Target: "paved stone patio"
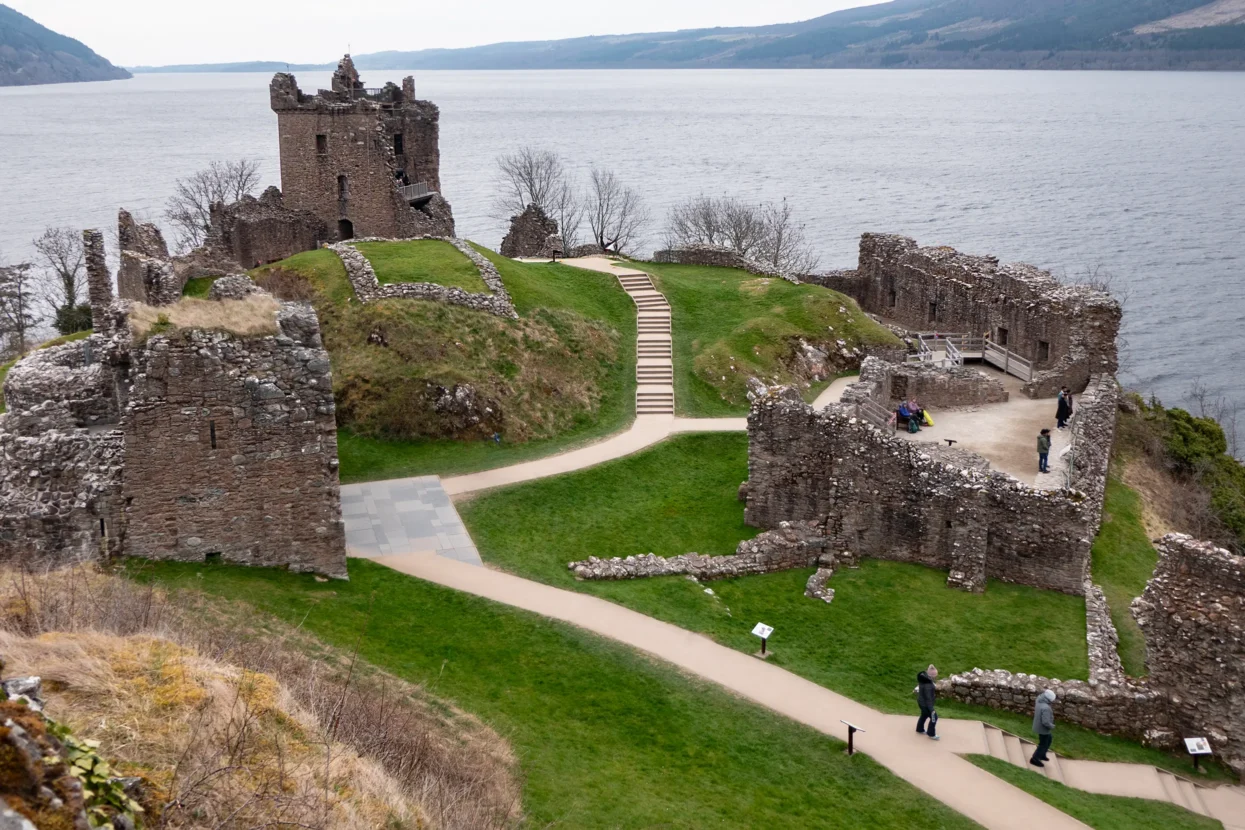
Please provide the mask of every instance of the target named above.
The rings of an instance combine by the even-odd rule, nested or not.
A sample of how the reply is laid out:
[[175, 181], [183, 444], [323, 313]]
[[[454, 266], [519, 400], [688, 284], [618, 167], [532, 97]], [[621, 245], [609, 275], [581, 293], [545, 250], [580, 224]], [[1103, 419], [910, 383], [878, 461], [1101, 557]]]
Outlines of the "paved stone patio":
[[341, 491], [342, 508], [349, 556], [369, 558], [423, 552], [431, 552], [458, 561], [479, 566], [483, 564], [478, 552], [450, 499], [437, 476], [420, 477], [342, 486]]

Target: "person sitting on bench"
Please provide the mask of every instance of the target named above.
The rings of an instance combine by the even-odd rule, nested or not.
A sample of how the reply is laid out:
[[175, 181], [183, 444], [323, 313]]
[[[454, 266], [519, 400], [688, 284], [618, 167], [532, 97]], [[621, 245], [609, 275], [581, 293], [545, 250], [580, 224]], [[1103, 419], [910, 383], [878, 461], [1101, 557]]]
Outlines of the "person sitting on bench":
[[[908, 406], [908, 402], [901, 402], [896, 411], [897, 422], [901, 424], [905, 424], [909, 425], [909, 431], [914, 432], [919, 431], [920, 421]], [[916, 429], [911, 428], [915, 423]]]
[[918, 402], [914, 399], [910, 399], [906, 403], [908, 409], [913, 417], [917, 419], [918, 424], [925, 426], [925, 410], [919, 406]]

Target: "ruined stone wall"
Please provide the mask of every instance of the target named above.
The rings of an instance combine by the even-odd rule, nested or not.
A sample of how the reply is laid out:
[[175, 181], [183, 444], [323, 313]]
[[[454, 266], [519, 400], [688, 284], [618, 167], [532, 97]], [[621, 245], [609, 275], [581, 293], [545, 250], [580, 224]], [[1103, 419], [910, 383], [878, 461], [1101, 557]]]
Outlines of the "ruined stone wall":
[[[287, 208], [314, 213], [325, 225], [334, 239], [369, 237], [408, 238], [424, 234], [453, 235], [453, 220], [448, 204], [437, 194], [422, 211], [409, 206], [396, 184], [426, 182], [439, 195], [439, 110], [430, 102], [405, 98], [414, 92], [413, 83], [387, 87], [384, 96], [367, 98], [347, 55], [334, 75], [334, 89], [311, 96], [302, 94], [293, 75], [277, 73], [270, 86], [271, 106], [278, 116], [282, 190]], [[400, 134], [402, 153], [396, 151]], [[349, 234], [342, 221], [350, 222]]]
[[1095, 527], [1100, 520], [1120, 398], [1120, 386], [1113, 375], [1095, 375], [1077, 400], [1071, 427], [1072, 465], [1071, 486], [1085, 494], [1090, 508], [1095, 512]]
[[1169, 534], [1157, 542], [1159, 562], [1141, 597], [1134, 601], [1133, 612], [1146, 638], [1148, 684], [1168, 699], [1174, 726], [1182, 737], [1203, 736], [1209, 738], [1213, 748], [1238, 774], [1245, 775], [1245, 558], [1181, 534]]
[[860, 383], [876, 383], [879, 404], [890, 409], [900, 401], [914, 399], [924, 407], [933, 409], [1007, 402], [1009, 395], [1003, 383], [972, 368], [939, 367], [921, 363], [890, 363], [874, 357], [867, 357], [861, 364]]
[[136, 222], [128, 211], [121, 209], [118, 213], [118, 234], [120, 265], [117, 277], [117, 293], [120, 298], [141, 302], [155, 306], [172, 304], [180, 300], [186, 279], [176, 272], [161, 232], [155, 225]]
[[216, 553], [228, 561], [345, 576], [344, 533], [340, 512], [335, 422], [329, 360], [319, 338], [318, 322], [309, 307], [287, 302], [279, 314], [280, 335], [246, 340], [221, 332], [186, 331], [154, 336], [132, 353], [134, 383], [124, 420], [126, 453], [123, 491], [127, 506], [126, 553], [147, 558], [198, 561]]
[[498, 271], [492, 263], [463, 240], [452, 238], [422, 237], [445, 242], [452, 245], [470, 259], [477, 268], [483, 281], [492, 293], [486, 294], [466, 291], [458, 287], [451, 287], [430, 283], [398, 283], [380, 284], [375, 272], [367, 258], [354, 246], [355, 242], [384, 241], [399, 241], [373, 238], [336, 243], [327, 247], [338, 254], [359, 300], [365, 303], [386, 299], [420, 299], [459, 305], [505, 317], [518, 318], [512, 301]]
[[801, 282], [798, 276], [746, 257], [727, 247], [703, 244], [695, 244], [656, 251], [653, 255], [653, 262], [723, 267], [741, 269], [757, 275], [780, 278], [793, 282]]
[[558, 223], [551, 218], [537, 205], [529, 204], [523, 212], [512, 217], [509, 230], [503, 240], [499, 249], [500, 255], [512, 258], [537, 257], [546, 252], [550, 237], [558, 233]]
[[1034, 364], [1036, 375], [1024, 390], [1034, 398], [1053, 395], [1065, 384], [1080, 392], [1094, 373], [1114, 373], [1117, 368], [1116, 338], [1121, 317], [1119, 304], [1104, 292], [1089, 287], [1060, 285], [1049, 273], [1025, 264], [1001, 264], [993, 257], [968, 256], [947, 247], [922, 248], [906, 236], [863, 234], [854, 293], [864, 310], [883, 316], [913, 330], [984, 334]]
[[972, 590], [984, 589], [987, 577], [1075, 594], [1083, 593], [1096, 517], [1079, 494], [1034, 489], [1002, 473], [981, 470], [984, 460], [977, 455], [931, 443], [908, 442], [869, 424], [851, 404], [838, 404], [816, 412], [790, 391], [756, 396], [749, 417], [749, 475], [745, 519], [754, 527], [775, 528], [785, 521], [822, 521], [832, 549], [856, 555], [918, 563], [950, 571], [949, 583]]
[[280, 190], [271, 186], [258, 199], [248, 196], [230, 205], [212, 204], [208, 245], [246, 270], [284, 259], [297, 253], [315, 249], [330, 238], [328, 228], [323, 220], [312, 212], [286, 209]]
[[123, 456], [123, 441], [120, 429], [83, 429], [67, 406], [51, 400], [0, 415], [0, 562], [54, 566], [97, 557], [105, 550], [115, 550], [124, 528], [120, 497]]
[[114, 298], [112, 278], [106, 263], [103, 235], [97, 230], [83, 230], [84, 256], [88, 282], [88, 297], [92, 311], [93, 329], [98, 334], [108, 334], [113, 330], [115, 321], [110, 308]]
[[34, 351], [14, 365], [4, 380], [4, 396], [6, 409], [14, 411], [30, 410], [47, 401], [57, 401], [65, 406], [78, 426], [95, 426], [118, 423], [119, 410], [114, 369], [105, 362], [110, 347], [107, 337], [94, 335], [85, 339]]

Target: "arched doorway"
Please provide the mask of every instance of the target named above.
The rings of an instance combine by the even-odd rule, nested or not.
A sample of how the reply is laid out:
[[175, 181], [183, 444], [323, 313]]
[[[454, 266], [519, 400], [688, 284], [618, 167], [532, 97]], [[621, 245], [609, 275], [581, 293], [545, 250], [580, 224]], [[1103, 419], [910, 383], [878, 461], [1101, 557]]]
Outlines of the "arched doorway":
[[346, 240], [354, 238], [353, 224], [349, 219], [341, 219], [338, 223], [338, 228], [339, 240]]

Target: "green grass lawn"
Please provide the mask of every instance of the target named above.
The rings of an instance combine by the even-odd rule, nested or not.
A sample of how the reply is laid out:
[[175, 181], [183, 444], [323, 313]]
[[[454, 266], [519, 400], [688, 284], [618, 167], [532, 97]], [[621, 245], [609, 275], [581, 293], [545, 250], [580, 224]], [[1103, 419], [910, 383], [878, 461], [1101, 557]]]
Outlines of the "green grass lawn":
[[964, 828], [977, 826], [901, 781], [864, 755], [846, 756], [841, 743], [582, 630], [415, 579], [366, 561], [352, 560], [349, 582], [318, 583], [309, 575], [222, 565], [130, 563], [135, 576], [245, 601], [345, 650], [414, 683], [484, 719], [509, 741], [520, 761], [526, 826], [578, 828], [911, 828]]
[[208, 300], [210, 288], [218, 278], [214, 276], [209, 276], [188, 279], [183, 288], [183, 296]]
[[[424, 301], [393, 300], [363, 305], [356, 302], [340, 261], [331, 251], [319, 250], [297, 255], [277, 265], [308, 278], [317, 290], [316, 306], [332, 361], [339, 408], [339, 448], [343, 481], [360, 481], [428, 474], [450, 475], [492, 468], [559, 452], [627, 428], [634, 416], [636, 309], [613, 276], [554, 264], [517, 263], [475, 246], [495, 263], [522, 319], [513, 322], [481, 312]], [[404, 395], [417, 398], [429, 381], [444, 385], [468, 381], [483, 393], [497, 396], [513, 413], [520, 435], [503, 434], [500, 445], [488, 440], [403, 439], [380, 427], [406, 425], [416, 408], [404, 404]], [[383, 349], [367, 341], [373, 331], [385, 332], [389, 346]]]
[[[526, 577], [560, 587], [594, 594], [751, 653], [758, 645], [749, 632], [758, 620], [775, 626], [773, 663], [885, 712], [916, 712], [912, 694], [916, 672], [932, 662], [946, 674], [976, 668], [1004, 668], [1066, 679], [1087, 677], [1084, 603], [1082, 598], [993, 581], [982, 595], [946, 588], [946, 573], [910, 564], [866, 560], [859, 569], [841, 569], [830, 582], [837, 596], [830, 606], [802, 596], [809, 569], [698, 584], [683, 577], [611, 582], [578, 582], [565, 566], [575, 559], [641, 554], [733, 553], [738, 542], [758, 532], [744, 524], [736, 490], [747, 474], [746, 435], [721, 433], [679, 436], [638, 454], [579, 472], [486, 492], [460, 505], [460, 512], [485, 561]], [[1068, 725], [1060, 725], [1059, 750], [1072, 756], [1159, 764], [1176, 771], [1189, 769], [1188, 761]], [[981, 718], [1020, 735], [1028, 735], [1032, 717], [947, 702], [938, 707], [947, 716]]]
[[1071, 788], [1049, 779], [1037, 772], [1019, 768], [1005, 761], [984, 755], [969, 755], [969, 760], [1000, 778], [1037, 797], [1097, 830], [1170, 830], [1177, 827], [1186, 830], [1214, 830], [1223, 826], [1219, 821], [1195, 814], [1177, 805], [1142, 799], [1094, 794]]
[[430, 283], [451, 287], [458, 287], [473, 293], [490, 293], [474, 263], [453, 245], [439, 240], [409, 240], [390, 242], [360, 242], [355, 246], [370, 262], [380, 284], [403, 283]]
[[781, 279], [759, 277], [738, 269], [635, 262], [628, 264], [652, 274], [657, 287], [669, 300], [672, 314], [676, 407], [679, 414], [702, 417], [738, 415], [747, 412], [746, 380], [750, 375], [783, 382], [803, 382], [788, 366], [796, 338], [831, 347], [840, 338], [853, 347], [862, 343], [899, 343], [895, 336], [863, 314], [851, 298], [818, 286], [793, 284]]
[[1146, 674], [1144, 637], [1130, 610], [1130, 602], [1141, 594], [1157, 563], [1157, 553], [1151, 543], [1142, 521], [1142, 505], [1140, 495], [1112, 476], [1107, 483], [1102, 526], [1092, 549], [1092, 574], [1094, 582], [1102, 587], [1111, 610], [1111, 616], [1120, 638], [1119, 651], [1125, 671], [1132, 676], [1141, 677]]

